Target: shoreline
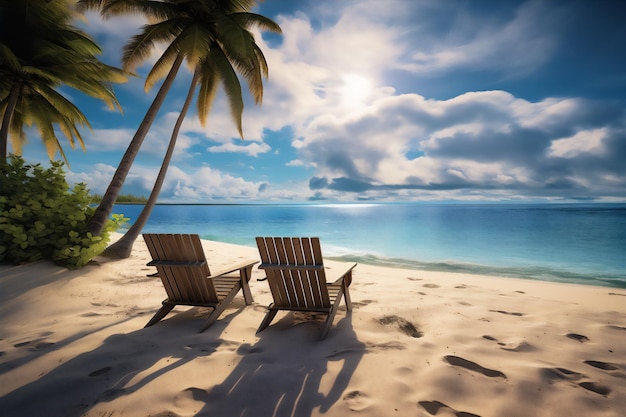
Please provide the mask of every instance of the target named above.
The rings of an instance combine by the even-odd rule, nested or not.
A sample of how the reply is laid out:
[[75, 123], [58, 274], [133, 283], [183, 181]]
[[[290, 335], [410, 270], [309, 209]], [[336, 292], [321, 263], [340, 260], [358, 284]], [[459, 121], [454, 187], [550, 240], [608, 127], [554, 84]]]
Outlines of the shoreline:
[[496, 277], [507, 279], [511, 278], [545, 282], [561, 283], [565, 284], [569, 283], [573, 284], [621, 289], [626, 289], [626, 277], [618, 276], [610, 274], [602, 275], [592, 272], [582, 273], [560, 270], [546, 267], [510, 266], [491, 266], [453, 262], [423, 262], [409, 259], [391, 258], [384, 258], [370, 255], [362, 256], [338, 256], [328, 257], [339, 261], [364, 263], [374, 266], [436, 272], [459, 273]]
[[[318, 341], [323, 320], [300, 313], [280, 313], [269, 328], [255, 335], [271, 297], [262, 271], [255, 267], [250, 284], [255, 303], [246, 307], [240, 293], [215, 324], [203, 333], [198, 333], [209, 310], [179, 306], [157, 325], [143, 329], [165, 296], [160, 279], [147, 277], [154, 269], [145, 265], [150, 260], [143, 240], [139, 239], [129, 259], [114, 262], [101, 257], [98, 263], [74, 272], [46, 262], [12, 267], [0, 264], [0, 319], [3, 323], [0, 347], [0, 407], [7, 417], [26, 415], [62, 415], [66, 417], [126, 416], [173, 417], [226, 415], [263, 416], [383, 416], [475, 415], [479, 417], [581, 415], [620, 417], [626, 405], [626, 291], [605, 287], [387, 267], [358, 264], [350, 290], [354, 309], [349, 315], [342, 303], [326, 341]], [[243, 259], [259, 259], [255, 248], [205, 240], [201, 242], [212, 270]], [[340, 264], [328, 261], [331, 271]]]
[[[326, 258], [342, 262], [355, 262], [374, 266], [430, 272], [459, 273], [508, 279], [524, 279], [534, 281], [584, 285], [618, 289], [626, 289], [626, 275], [602, 274], [595, 272], [576, 272], [546, 267], [520, 266], [494, 266], [451, 261], [445, 262], [426, 262], [410, 259], [389, 257], [366, 253], [355, 255], [350, 254], [355, 252], [343, 247], [334, 251], [332, 247], [327, 247]], [[201, 239], [257, 249], [253, 246], [225, 240], [221, 240], [216, 236], [211, 239], [200, 235]]]

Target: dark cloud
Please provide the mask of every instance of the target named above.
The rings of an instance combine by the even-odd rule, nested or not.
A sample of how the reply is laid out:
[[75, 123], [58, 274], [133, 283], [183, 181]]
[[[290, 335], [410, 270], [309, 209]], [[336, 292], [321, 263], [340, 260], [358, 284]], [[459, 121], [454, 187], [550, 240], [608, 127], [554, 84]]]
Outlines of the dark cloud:
[[327, 188], [329, 184], [327, 178], [313, 177], [309, 180], [309, 188], [312, 190], [316, 190], [323, 189]]
[[521, 164], [532, 165], [542, 159], [550, 144], [550, 140], [546, 133], [535, 129], [518, 128], [514, 131], [505, 133], [489, 131], [484, 131], [474, 134], [458, 133], [451, 136], [439, 139], [436, 147], [428, 148], [427, 155], [433, 158], [443, 158], [466, 159], [481, 162], [505, 162], [517, 165]]

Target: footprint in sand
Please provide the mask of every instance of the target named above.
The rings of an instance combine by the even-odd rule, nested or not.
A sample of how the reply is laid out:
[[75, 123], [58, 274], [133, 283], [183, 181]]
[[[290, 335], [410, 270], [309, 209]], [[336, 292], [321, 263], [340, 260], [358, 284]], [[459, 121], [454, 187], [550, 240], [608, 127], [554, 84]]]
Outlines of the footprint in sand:
[[106, 374], [107, 373], [113, 368], [109, 366], [107, 366], [94, 371], [89, 374], [88, 373], [88, 377], [94, 377]]
[[580, 386], [588, 390], [593, 392], [604, 396], [608, 396], [610, 394], [611, 390], [608, 386], [602, 385], [594, 382], [588, 381], [584, 382], [582, 382], [578, 384]]
[[364, 410], [371, 406], [373, 402], [369, 395], [357, 390], [348, 393], [344, 395], [343, 400], [351, 411], [359, 412]]
[[501, 314], [517, 316], [521, 316], [525, 315], [523, 313], [515, 312], [511, 312], [500, 310], [488, 310], [491, 312], [496, 312]]
[[449, 409], [457, 417], [481, 417], [479, 415], [467, 412], [462, 411], [458, 411], [439, 401], [419, 401], [418, 404], [424, 408], [429, 414], [433, 415], [437, 415], [441, 409]]
[[486, 368], [476, 363], [460, 357], [451, 355], [444, 356], [444, 358], [447, 362], [454, 366], [458, 366], [467, 369], [471, 371], [477, 372], [489, 377], [501, 377], [506, 379], [506, 375], [500, 371]]
[[56, 344], [53, 342], [40, 342], [29, 348], [30, 351], [37, 351], [49, 348]]
[[52, 342], [39, 342], [33, 345], [34, 341], [27, 341], [25, 342], [21, 342], [13, 345], [13, 347], [18, 348], [26, 346], [30, 346], [28, 348], [29, 351], [37, 351], [45, 349], [50, 347], [54, 345], [56, 343]]
[[[574, 382], [588, 377], [581, 373], [562, 368], [544, 368], [541, 372], [544, 378], [550, 381], [557, 381], [564, 380]], [[577, 385], [585, 389], [601, 395], [606, 396], [611, 392], [611, 389], [607, 386], [590, 381], [585, 381], [577, 383]]]
[[572, 381], [576, 381], [586, 377], [584, 374], [577, 372], [564, 368], [544, 368], [540, 371], [544, 378], [550, 381], [556, 381], [563, 380]]
[[424, 284], [423, 287], [432, 289], [436, 288], [440, 288], [440, 286], [436, 284]]
[[599, 361], [589, 360], [588, 360], [583, 362], [586, 364], [603, 370], [609, 370], [607, 371], [613, 370], [617, 370], [620, 368], [616, 365]]
[[565, 336], [571, 339], [575, 340], [581, 343], [585, 342], [589, 342], [590, 340], [589, 338], [583, 335], [574, 333], [569, 333]]
[[407, 320], [401, 317], [394, 315], [382, 317], [378, 320], [380, 324], [385, 325], [392, 325], [396, 327], [403, 333], [411, 337], [415, 338], [419, 338], [423, 336], [423, 332], [417, 329], [415, 325]]

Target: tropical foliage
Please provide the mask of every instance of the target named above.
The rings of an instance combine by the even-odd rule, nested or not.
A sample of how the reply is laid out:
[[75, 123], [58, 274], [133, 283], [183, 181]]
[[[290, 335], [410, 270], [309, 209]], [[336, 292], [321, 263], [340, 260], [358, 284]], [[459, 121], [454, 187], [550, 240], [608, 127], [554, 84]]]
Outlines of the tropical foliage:
[[3, 117], [0, 132], [0, 161], [6, 160], [9, 136], [15, 154], [21, 154], [22, 146], [26, 141], [25, 127], [36, 126], [51, 160], [59, 150], [63, 158], [67, 161], [57, 134], [60, 130], [73, 148], [77, 142], [84, 150], [84, 144], [79, 127], [89, 127], [89, 122], [80, 110], [59, 91], [60, 87], [67, 86], [103, 101], [111, 108], [121, 109], [110, 83], [125, 81], [125, 73], [118, 69], [104, 64], [95, 57], [101, 53], [99, 47], [91, 38], [70, 24], [77, 16], [72, 0], [0, 0], [0, 113]]
[[115, 215], [108, 221], [104, 231], [100, 236], [95, 236], [85, 231], [87, 222], [95, 210], [90, 204], [91, 198], [85, 184], [78, 184], [71, 188], [65, 179], [62, 162], [52, 162], [50, 168], [45, 169], [38, 164], [32, 165], [26, 164], [22, 158], [12, 155], [6, 164], [0, 164], [0, 188], [3, 192], [0, 196], [0, 261], [19, 263], [48, 259], [71, 268], [81, 267], [104, 250], [109, 240], [110, 233], [118, 228], [127, 220], [123, 216]]

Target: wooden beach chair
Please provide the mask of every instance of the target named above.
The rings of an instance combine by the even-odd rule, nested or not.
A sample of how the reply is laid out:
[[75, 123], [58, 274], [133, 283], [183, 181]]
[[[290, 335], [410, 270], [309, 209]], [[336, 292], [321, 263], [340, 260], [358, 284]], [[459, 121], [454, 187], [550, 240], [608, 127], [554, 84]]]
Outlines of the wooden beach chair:
[[268, 308], [267, 314], [258, 329], [257, 333], [267, 328], [279, 310], [314, 312], [328, 314], [321, 336], [322, 341], [327, 337], [342, 296], [345, 300], [347, 310], [351, 311], [352, 307], [348, 288], [352, 279], [352, 271], [356, 264], [349, 265], [338, 274], [335, 281], [327, 284], [325, 269], [323, 262], [319, 238], [257, 237], [256, 240], [261, 259], [259, 268], [265, 271], [274, 301]]
[[[253, 300], [249, 286], [252, 268], [259, 261], [253, 260], [240, 262], [212, 275], [204, 253], [200, 239], [197, 234], [142, 234], [153, 260], [146, 265], [156, 267], [158, 275], [161, 279], [168, 298], [163, 301], [161, 308], [144, 327], [150, 327], [162, 319], [177, 305], [207, 307], [214, 308], [200, 332], [204, 331], [214, 323], [240, 290], [242, 290], [246, 305], [252, 304]], [[233, 275], [236, 270], [240, 273]]]

